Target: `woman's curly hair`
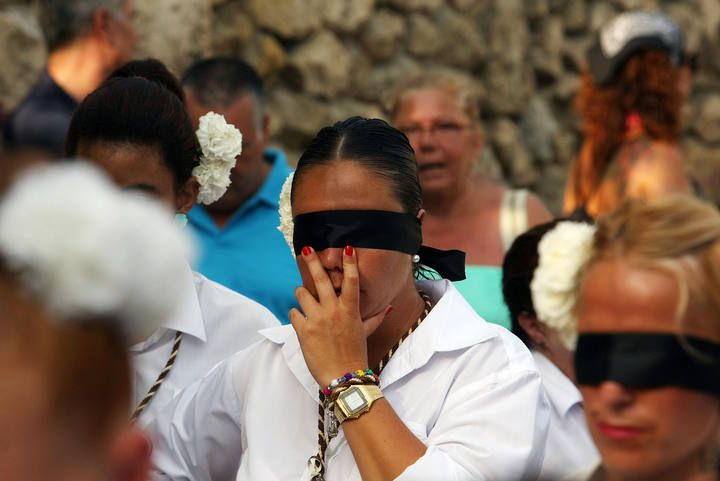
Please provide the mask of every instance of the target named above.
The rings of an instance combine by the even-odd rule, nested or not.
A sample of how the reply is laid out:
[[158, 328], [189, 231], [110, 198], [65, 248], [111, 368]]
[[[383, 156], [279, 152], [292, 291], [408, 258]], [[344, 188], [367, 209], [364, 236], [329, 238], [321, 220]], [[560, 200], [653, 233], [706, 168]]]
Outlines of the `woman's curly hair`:
[[628, 60], [608, 85], [601, 87], [596, 84], [591, 74], [586, 70], [582, 76], [581, 85], [576, 101], [576, 109], [582, 118], [585, 143], [578, 158], [573, 165], [570, 172], [569, 189], [575, 204], [574, 208], [584, 205], [601, 182], [606, 169], [625, 137], [627, 115], [637, 113], [641, 118], [645, 133], [653, 139], [675, 142], [679, 138], [681, 127], [682, 94], [678, 88], [679, 68], [672, 65], [668, 55], [661, 50], [649, 49], [637, 53]]

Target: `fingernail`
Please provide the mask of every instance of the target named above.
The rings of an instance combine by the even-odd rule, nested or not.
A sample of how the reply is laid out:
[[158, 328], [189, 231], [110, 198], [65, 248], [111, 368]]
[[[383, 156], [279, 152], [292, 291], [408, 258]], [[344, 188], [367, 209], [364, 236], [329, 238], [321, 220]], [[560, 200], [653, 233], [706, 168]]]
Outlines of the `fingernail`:
[[386, 308], [386, 312], [385, 315], [389, 315], [393, 310], [393, 306], [391, 305], [390, 305]]
[[311, 253], [312, 252], [310, 247], [306, 246], [302, 248], [302, 255], [305, 256], [309, 256]]
[[345, 255], [349, 257], [352, 257], [354, 252], [354, 250], [352, 246], [346, 246], [345, 251]]

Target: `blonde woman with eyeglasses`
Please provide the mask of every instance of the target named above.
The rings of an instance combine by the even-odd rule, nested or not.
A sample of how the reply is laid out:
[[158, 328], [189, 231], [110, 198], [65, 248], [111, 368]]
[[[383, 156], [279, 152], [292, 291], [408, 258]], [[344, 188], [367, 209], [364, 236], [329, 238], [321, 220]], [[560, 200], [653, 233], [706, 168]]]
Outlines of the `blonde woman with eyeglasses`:
[[534, 226], [550, 220], [551, 215], [539, 199], [525, 190], [512, 190], [476, 172], [474, 168], [482, 153], [485, 139], [480, 120], [480, 103], [471, 85], [463, 79], [444, 73], [432, 73], [413, 79], [399, 87], [391, 114], [394, 125], [406, 134], [415, 152], [427, 215], [423, 227], [423, 235], [431, 243], [442, 248], [456, 247], [467, 253], [467, 280], [457, 283], [458, 288], [480, 315], [487, 320], [510, 328], [510, 318], [501, 293], [501, 266], [504, 254], [510, 246], [515, 237]]

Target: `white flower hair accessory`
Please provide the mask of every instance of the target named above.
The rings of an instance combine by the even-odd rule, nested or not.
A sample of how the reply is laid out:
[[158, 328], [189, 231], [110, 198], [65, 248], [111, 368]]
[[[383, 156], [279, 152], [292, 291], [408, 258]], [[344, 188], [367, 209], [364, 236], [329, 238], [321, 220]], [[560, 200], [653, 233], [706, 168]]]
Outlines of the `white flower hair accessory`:
[[294, 171], [288, 176], [283, 185], [281, 190], [279, 202], [279, 213], [280, 223], [278, 229], [283, 235], [291, 251], [293, 256], [295, 256], [295, 252], [293, 243], [294, 223], [292, 212], [291, 197], [292, 186], [294, 175]]
[[530, 286], [533, 305], [539, 320], [559, 333], [562, 343], [570, 350], [575, 350], [577, 339], [577, 328], [574, 313], [576, 286], [581, 270], [591, 257], [595, 227], [585, 223], [568, 221], [559, 223], [543, 236], [538, 246], [539, 261]]
[[242, 153], [242, 134], [235, 126], [228, 124], [223, 116], [212, 111], [199, 118], [199, 127], [196, 133], [202, 152], [199, 165], [194, 168], [192, 173], [199, 183], [200, 187], [198, 202], [205, 205], [214, 203], [222, 197], [230, 184], [231, 169], [235, 166], [237, 157]]
[[189, 239], [175, 223], [166, 208], [145, 196], [119, 190], [95, 168], [83, 162], [71, 162], [34, 169], [20, 178], [0, 203], [0, 258], [9, 270], [18, 274], [26, 289], [36, 295], [58, 322], [83, 322], [93, 317], [107, 319], [129, 341], [145, 337], [153, 332], [176, 311], [182, 289], [182, 281], [192, 249]]

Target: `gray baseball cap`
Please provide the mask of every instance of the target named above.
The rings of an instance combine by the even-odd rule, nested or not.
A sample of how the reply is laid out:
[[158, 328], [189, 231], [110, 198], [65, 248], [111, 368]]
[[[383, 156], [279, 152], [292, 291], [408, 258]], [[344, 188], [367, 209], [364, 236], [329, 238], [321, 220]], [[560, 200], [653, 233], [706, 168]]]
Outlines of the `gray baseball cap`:
[[628, 12], [620, 15], [602, 27], [587, 54], [588, 66], [597, 84], [603, 86], [609, 83], [631, 55], [641, 50], [654, 48], [667, 52], [672, 64], [677, 66], [685, 62], [686, 58], [684, 34], [677, 24], [670, 18], [663, 14], [655, 12]]

